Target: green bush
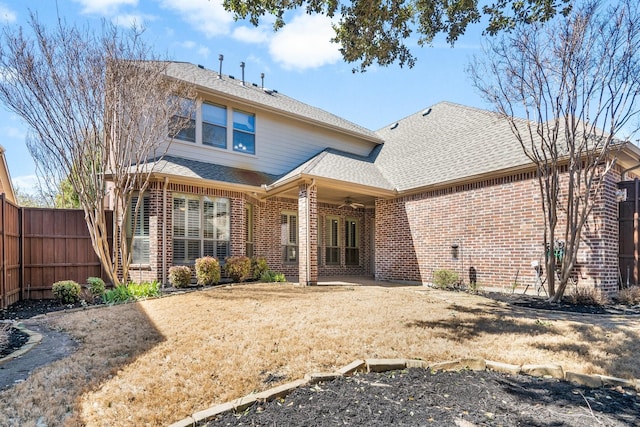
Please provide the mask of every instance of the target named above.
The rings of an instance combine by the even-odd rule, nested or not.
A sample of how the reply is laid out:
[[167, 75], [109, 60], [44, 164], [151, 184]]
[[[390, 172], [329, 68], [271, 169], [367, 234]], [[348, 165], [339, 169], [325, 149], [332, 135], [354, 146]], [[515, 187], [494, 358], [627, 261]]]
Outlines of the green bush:
[[252, 260], [252, 267], [251, 267], [253, 274], [253, 279], [261, 279], [263, 274], [269, 270], [269, 268], [266, 259], [263, 257], [253, 257]]
[[138, 300], [147, 298], [160, 296], [160, 286], [159, 282], [155, 281], [150, 282], [134, 283], [130, 283], [126, 286], [132, 299]]
[[172, 266], [169, 270], [169, 281], [174, 287], [179, 288], [188, 286], [191, 282], [191, 278], [192, 272], [190, 267], [186, 266]]
[[125, 302], [133, 299], [133, 297], [127, 286], [121, 284], [110, 290], [105, 293], [103, 297], [104, 302], [108, 304], [112, 304]]
[[260, 280], [264, 282], [286, 282], [286, 279], [284, 274], [271, 271], [272, 270], [267, 270], [260, 276]]
[[286, 282], [286, 278], [284, 274], [282, 273], [274, 273], [274, 281], [277, 282]]
[[251, 261], [248, 257], [244, 256], [233, 256], [226, 259], [225, 272], [229, 278], [230, 277], [233, 282], [241, 282], [245, 280], [250, 277], [251, 273]]
[[434, 271], [433, 276], [433, 282], [436, 287], [441, 288], [451, 288], [458, 284], [459, 278], [458, 273], [452, 270], [443, 269]]
[[61, 302], [65, 304], [70, 304], [74, 303], [78, 301], [81, 290], [81, 286], [77, 282], [70, 280], [56, 282], [52, 286], [52, 292], [55, 298]]
[[90, 293], [93, 297], [102, 297], [104, 294], [106, 289], [104, 281], [98, 277], [89, 277], [87, 280], [88, 289]]
[[215, 284], [219, 283], [221, 275], [221, 270], [220, 265], [217, 259], [213, 257], [207, 256], [205, 257], [196, 259], [195, 266], [196, 276], [198, 284], [206, 286]]

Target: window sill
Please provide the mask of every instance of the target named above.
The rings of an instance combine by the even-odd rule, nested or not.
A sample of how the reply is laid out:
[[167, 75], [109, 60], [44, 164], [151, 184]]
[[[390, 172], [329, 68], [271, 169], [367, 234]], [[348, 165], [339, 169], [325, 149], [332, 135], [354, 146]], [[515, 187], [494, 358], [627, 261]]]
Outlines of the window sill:
[[131, 264], [129, 267], [130, 270], [145, 270], [150, 271], [151, 269], [151, 268], [150, 264]]

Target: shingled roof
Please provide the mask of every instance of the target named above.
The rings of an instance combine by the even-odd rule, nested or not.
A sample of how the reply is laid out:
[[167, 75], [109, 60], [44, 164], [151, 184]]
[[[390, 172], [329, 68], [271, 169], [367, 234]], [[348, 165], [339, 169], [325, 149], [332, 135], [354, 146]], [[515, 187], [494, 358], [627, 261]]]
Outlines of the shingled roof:
[[374, 161], [379, 151], [379, 147], [366, 157], [360, 156], [334, 149], [326, 149], [317, 155], [305, 162], [276, 181], [273, 185], [277, 186], [282, 183], [286, 182], [293, 178], [304, 175], [340, 181], [388, 190], [393, 190], [393, 186], [383, 175], [379, 169], [375, 166]]
[[210, 163], [169, 156], [164, 156], [162, 159], [150, 162], [148, 166], [153, 168], [155, 173], [168, 175], [179, 176], [185, 178], [191, 178], [253, 186], [259, 186], [273, 182], [278, 176], [261, 172], [229, 167]]
[[243, 86], [241, 81], [194, 64], [183, 62], [169, 62], [166, 71], [169, 76], [192, 83], [203, 89], [214, 92], [221, 96], [251, 104], [257, 108], [270, 110], [295, 119], [311, 122], [319, 126], [377, 143], [383, 142], [376, 133], [363, 127], [323, 110], [298, 101], [274, 90], [264, 89], [247, 81]]
[[385, 142], [375, 162], [382, 173], [400, 192], [479, 176], [503, 170], [525, 166], [531, 163], [514, 137], [507, 122], [494, 113], [488, 111], [447, 102], [441, 102], [426, 110], [416, 113], [377, 131], [377, 133]]

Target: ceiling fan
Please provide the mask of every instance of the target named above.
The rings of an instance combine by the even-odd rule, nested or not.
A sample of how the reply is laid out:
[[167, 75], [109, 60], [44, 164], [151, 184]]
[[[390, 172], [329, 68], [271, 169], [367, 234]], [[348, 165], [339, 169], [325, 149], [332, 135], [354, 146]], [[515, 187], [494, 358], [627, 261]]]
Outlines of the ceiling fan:
[[344, 203], [339, 206], [338, 208], [342, 208], [343, 207], [348, 206], [354, 209], [361, 208], [365, 206], [365, 205], [361, 203], [353, 202], [350, 197], [347, 197], [344, 202]]

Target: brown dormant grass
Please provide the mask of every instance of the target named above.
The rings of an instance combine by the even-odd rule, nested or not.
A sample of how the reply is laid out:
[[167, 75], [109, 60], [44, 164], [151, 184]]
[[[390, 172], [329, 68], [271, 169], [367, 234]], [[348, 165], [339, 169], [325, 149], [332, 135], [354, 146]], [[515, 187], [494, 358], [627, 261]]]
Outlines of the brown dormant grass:
[[636, 320], [602, 319], [586, 316], [556, 316], [509, 308], [481, 297], [417, 287], [347, 286], [303, 288], [289, 284], [252, 284], [212, 289], [130, 304], [46, 317], [50, 326], [66, 331], [79, 341], [79, 349], [69, 357], [37, 370], [24, 382], [0, 394], [0, 419], [9, 420], [8, 425], [35, 425], [39, 419], [51, 426], [61, 424], [103, 426], [138, 425], [166, 425], [206, 407], [302, 377], [305, 373], [332, 371], [358, 358], [416, 358], [434, 362], [463, 357], [477, 357], [517, 364], [561, 363], [567, 370], [640, 378], [640, 330]]

